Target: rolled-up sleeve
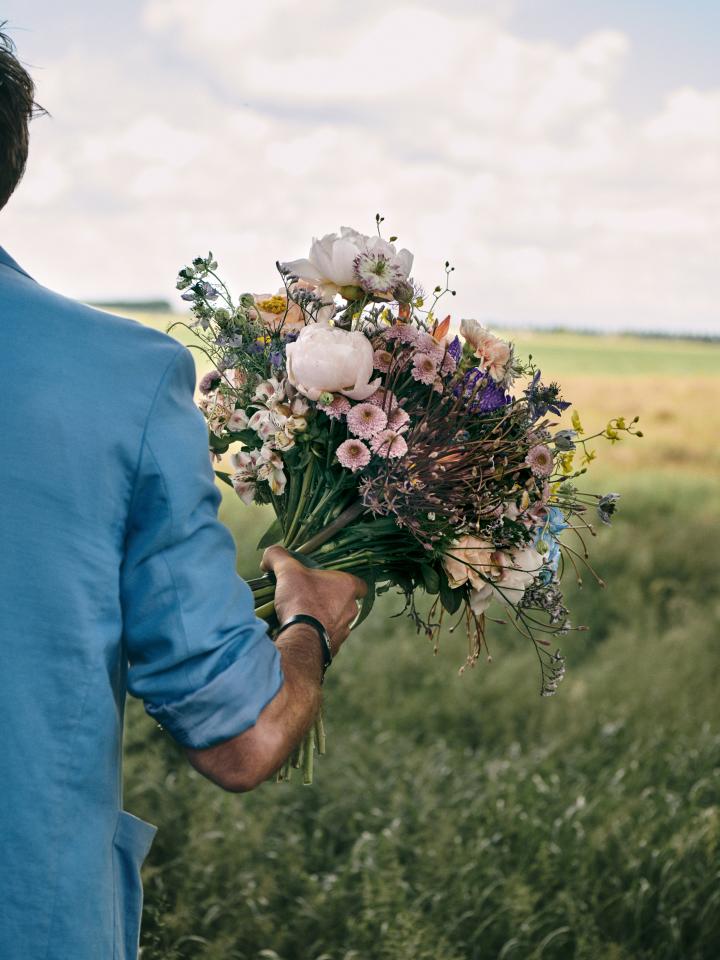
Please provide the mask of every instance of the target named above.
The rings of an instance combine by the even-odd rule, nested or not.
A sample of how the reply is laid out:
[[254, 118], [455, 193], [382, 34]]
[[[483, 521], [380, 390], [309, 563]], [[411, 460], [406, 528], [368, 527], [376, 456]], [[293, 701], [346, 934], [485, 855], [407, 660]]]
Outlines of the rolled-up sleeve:
[[278, 652], [261, 620], [255, 617], [251, 591], [235, 572], [235, 545], [227, 529], [216, 519], [220, 499], [208, 454], [206, 425], [193, 400], [195, 377], [193, 359], [184, 347], [178, 347], [157, 389], [142, 441], [129, 516], [121, 583], [124, 641], [128, 663], [128, 691], [144, 701], [146, 710], [183, 746], [201, 749], [231, 738], [254, 725], [263, 708], [278, 693], [283, 681]]

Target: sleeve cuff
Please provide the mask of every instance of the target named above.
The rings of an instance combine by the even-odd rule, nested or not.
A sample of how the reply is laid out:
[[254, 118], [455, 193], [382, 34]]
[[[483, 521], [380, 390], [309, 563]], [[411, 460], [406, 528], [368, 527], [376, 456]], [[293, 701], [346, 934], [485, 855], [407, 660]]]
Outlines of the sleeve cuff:
[[251, 655], [245, 653], [203, 687], [180, 700], [158, 706], [150, 703], [145, 704], [146, 712], [165, 728], [178, 743], [189, 749], [204, 749], [233, 738], [253, 726], [264, 708], [277, 694], [283, 685], [280, 653], [269, 638], [264, 639], [253, 647]]

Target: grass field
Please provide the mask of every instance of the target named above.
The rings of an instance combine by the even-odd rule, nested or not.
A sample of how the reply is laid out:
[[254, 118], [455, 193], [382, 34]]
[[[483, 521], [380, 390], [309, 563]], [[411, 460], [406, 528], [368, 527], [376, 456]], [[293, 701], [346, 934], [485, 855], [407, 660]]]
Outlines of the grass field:
[[[548, 377], [558, 376], [588, 425], [616, 413], [641, 414], [646, 438], [602, 449], [600, 486], [622, 492], [621, 514], [595, 543], [595, 558], [609, 589], [570, 587], [575, 619], [592, 630], [567, 638], [568, 676], [555, 699], [540, 699], [533, 652], [500, 627], [492, 635], [493, 660], [459, 676], [463, 642], [447, 635], [437, 657], [402, 619], [390, 619], [399, 602], [388, 596], [347, 645], [328, 679], [326, 695], [329, 754], [317, 765], [315, 786], [267, 784], [248, 796], [226, 795], [197, 776], [136, 703], [130, 704], [126, 745], [126, 808], [161, 826], [145, 869], [146, 905], [141, 960], [540, 960], [715, 960], [720, 954], [720, 645], [720, 466], [717, 449], [720, 402], [720, 348], [716, 345], [560, 335], [523, 335], [517, 345], [534, 353]], [[222, 512], [238, 540], [240, 570], [249, 573], [255, 564], [254, 546], [268, 516], [227, 498]]]

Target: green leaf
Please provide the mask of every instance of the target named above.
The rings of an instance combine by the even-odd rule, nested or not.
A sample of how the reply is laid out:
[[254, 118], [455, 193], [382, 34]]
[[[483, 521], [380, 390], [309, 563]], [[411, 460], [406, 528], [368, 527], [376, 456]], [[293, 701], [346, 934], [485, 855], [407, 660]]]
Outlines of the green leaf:
[[369, 615], [374, 605], [376, 597], [376, 589], [375, 578], [369, 569], [367, 572], [363, 571], [362, 579], [366, 582], [368, 588], [366, 596], [363, 599], [359, 616], [353, 625], [353, 629], [360, 625]]
[[215, 470], [215, 476], [221, 481], [232, 487], [232, 482], [230, 474], [226, 472]]
[[443, 570], [439, 576], [440, 585], [439, 588], [440, 599], [443, 606], [452, 616], [460, 607], [463, 600], [463, 592], [462, 588], [455, 589], [451, 588], [448, 582], [446, 574]]
[[276, 517], [260, 539], [257, 545], [257, 549], [263, 549], [271, 545], [278, 543], [282, 540], [283, 530], [280, 520]]
[[434, 568], [427, 564], [420, 564], [420, 571], [425, 590], [430, 594], [437, 594], [440, 589], [440, 577], [438, 573]]

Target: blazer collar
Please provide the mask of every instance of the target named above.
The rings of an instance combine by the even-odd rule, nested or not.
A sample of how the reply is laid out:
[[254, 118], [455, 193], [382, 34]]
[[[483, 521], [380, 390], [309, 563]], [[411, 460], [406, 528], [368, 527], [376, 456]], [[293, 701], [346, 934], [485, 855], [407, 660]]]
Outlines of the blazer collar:
[[5, 250], [1, 245], [0, 248], [0, 264], [8, 267], [31, 279], [30, 275], [24, 270], [18, 264]]

